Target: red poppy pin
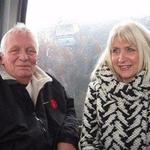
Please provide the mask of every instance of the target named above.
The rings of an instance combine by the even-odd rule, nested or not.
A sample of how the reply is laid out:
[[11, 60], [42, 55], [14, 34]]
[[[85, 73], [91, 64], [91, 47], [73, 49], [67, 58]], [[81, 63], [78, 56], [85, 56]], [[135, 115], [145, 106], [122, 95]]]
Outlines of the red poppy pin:
[[53, 109], [57, 109], [58, 105], [57, 100], [53, 99], [51, 99], [50, 102], [50, 107]]

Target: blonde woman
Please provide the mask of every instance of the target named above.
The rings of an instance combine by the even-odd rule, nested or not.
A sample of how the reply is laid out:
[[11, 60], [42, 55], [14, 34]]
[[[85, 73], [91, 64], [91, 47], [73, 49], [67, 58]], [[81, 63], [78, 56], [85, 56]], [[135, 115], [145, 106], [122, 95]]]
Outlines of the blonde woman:
[[120, 23], [114, 26], [109, 36], [107, 46], [103, 54], [100, 58], [91, 76], [91, 81], [89, 84], [84, 107], [83, 122], [79, 146], [81, 150], [150, 150], [150, 34], [148, 30], [142, 25], [136, 22], [132, 21], [128, 21], [126, 22]]

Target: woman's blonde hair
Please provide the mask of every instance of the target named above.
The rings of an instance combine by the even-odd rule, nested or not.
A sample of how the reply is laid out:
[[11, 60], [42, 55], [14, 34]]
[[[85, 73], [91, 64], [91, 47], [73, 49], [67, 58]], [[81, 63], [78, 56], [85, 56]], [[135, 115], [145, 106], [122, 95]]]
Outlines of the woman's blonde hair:
[[139, 67], [138, 71], [140, 72], [143, 69], [147, 70], [146, 71], [146, 79], [149, 80], [150, 80], [150, 31], [147, 29], [142, 25], [134, 21], [126, 21], [118, 24], [113, 27], [109, 35], [106, 48], [103, 53], [100, 57], [98, 62], [93, 72], [92, 71], [91, 79], [94, 79], [95, 77], [95, 72], [96, 70], [101, 68], [102, 65], [107, 64], [111, 70], [115, 73], [115, 72], [112, 65], [111, 58], [111, 52], [112, 46], [115, 40], [124, 40], [128, 42], [137, 48], [139, 52]]

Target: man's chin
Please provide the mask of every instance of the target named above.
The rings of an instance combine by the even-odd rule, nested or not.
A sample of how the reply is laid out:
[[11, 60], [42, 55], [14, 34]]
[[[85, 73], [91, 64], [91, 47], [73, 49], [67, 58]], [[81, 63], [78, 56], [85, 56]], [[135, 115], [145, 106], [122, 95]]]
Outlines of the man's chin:
[[28, 78], [32, 77], [33, 74], [28, 72], [23, 72], [19, 74], [18, 73], [18, 77], [23, 78]]

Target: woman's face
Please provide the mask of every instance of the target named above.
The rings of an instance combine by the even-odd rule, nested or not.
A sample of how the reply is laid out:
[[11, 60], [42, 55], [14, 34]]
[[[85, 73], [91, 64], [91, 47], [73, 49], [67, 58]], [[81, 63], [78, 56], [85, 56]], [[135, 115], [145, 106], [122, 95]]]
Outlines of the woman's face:
[[138, 72], [139, 60], [139, 54], [138, 50], [134, 46], [130, 44], [126, 41], [125, 40], [121, 40], [121, 41], [116, 39], [113, 43], [112, 46], [111, 53], [111, 57], [112, 65], [116, 73], [122, 82], [128, 83]]

